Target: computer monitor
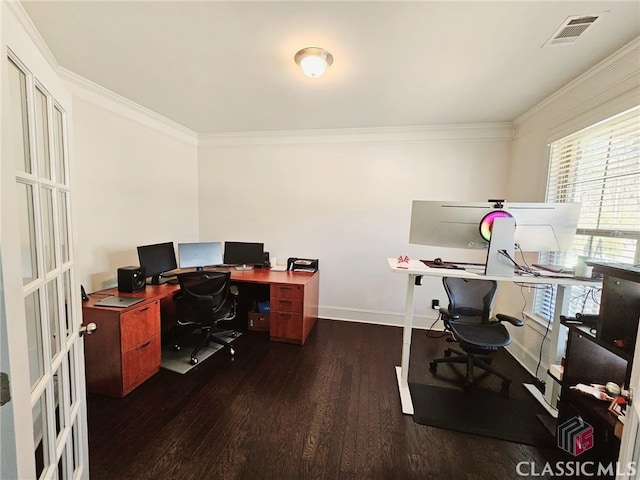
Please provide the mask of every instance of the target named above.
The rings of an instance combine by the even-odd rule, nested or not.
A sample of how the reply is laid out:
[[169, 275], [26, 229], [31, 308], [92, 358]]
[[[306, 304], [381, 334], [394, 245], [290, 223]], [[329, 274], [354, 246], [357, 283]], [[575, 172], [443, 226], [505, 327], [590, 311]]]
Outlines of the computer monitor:
[[137, 248], [140, 265], [145, 271], [145, 276], [151, 278], [148, 284], [153, 285], [157, 285], [167, 282], [168, 278], [162, 278], [162, 274], [177, 268], [177, 264], [173, 242], [166, 242], [150, 245], [138, 246]]
[[224, 263], [228, 265], [237, 265], [236, 270], [249, 270], [253, 268], [253, 265], [260, 265], [264, 264], [264, 243], [246, 242], [225, 242], [224, 253]]
[[506, 213], [515, 220], [514, 242], [520, 250], [527, 252], [564, 251], [571, 249], [580, 213], [580, 203], [501, 203], [498, 208], [495, 201], [477, 202], [417, 201], [413, 201], [409, 242], [415, 244], [457, 248], [465, 248], [487, 249], [489, 241], [486, 237], [487, 221], [485, 217], [498, 211]]
[[203, 267], [220, 265], [223, 263], [222, 246], [220, 242], [196, 242], [192, 243], [179, 243], [178, 248], [179, 268], [196, 268], [196, 270], [203, 270]]
[[507, 276], [513, 275], [515, 266], [514, 254], [515, 249], [526, 252], [565, 251], [571, 248], [575, 234], [580, 213], [580, 203], [507, 203], [502, 200], [490, 200], [486, 202], [457, 202], [413, 201], [409, 243], [456, 248], [487, 249], [487, 258], [485, 264], [486, 275]]

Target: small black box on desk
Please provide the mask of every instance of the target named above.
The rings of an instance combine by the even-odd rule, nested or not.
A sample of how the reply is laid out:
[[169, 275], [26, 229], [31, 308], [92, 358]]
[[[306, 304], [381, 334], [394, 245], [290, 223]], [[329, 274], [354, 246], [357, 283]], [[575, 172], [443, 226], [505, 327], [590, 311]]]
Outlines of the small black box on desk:
[[308, 259], [293, 257], [289, 257], [287, 263], [287, 270], [292, 271], [315, 272], [318, 270], [319, 259]]

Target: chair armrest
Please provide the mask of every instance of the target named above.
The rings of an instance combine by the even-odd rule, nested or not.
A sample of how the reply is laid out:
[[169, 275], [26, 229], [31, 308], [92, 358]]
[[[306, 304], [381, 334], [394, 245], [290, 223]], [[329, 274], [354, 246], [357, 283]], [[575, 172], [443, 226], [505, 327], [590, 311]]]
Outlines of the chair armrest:
[[520, 319], [509, 315], [503, 314], [497, 314], [496, 317], [500, 322], [505, 321], [506, 321], [510, 323], [515, 326], [519, 326], [519, 327], [524, 325], [524, 322]]
[[448, 308], [441, 307], [439, 310], [440, 313], [450, 319], [459, 319], [460, 317], [460, 315], [451, 313], [448, 309]]

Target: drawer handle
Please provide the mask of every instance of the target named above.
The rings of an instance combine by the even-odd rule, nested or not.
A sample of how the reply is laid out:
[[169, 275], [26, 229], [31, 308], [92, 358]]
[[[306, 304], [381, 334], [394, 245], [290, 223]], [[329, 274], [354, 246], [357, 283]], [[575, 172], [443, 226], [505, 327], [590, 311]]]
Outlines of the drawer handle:
[[138, 350], [140, 350], [148, 346], [151, 342], [151, 340], [148, 341], [141, 345], [135, 348]]
[[151, 307], [149, 306], [146, 307], [137, 311], [136, 310], [136, 314], [142, 313], [146, 311]]

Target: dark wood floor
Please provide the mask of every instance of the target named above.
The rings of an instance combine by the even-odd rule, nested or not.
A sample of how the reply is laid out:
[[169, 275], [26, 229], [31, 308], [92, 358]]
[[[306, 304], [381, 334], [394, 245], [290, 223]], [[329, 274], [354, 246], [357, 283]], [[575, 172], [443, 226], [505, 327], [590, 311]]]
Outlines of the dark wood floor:
[[[236, 355], [234, 360], [221, 351], [184, 375], [163, 370], [122, 400], [89, 394], [90, 475], [92, 479], [447, 479], [517, 479], [516, 464], [522, 461], [543, 464], [556, 458], [553, 451], [419, 425], [401, 412], [394, 366], [400, 363], [402, 332], [401, 328], [324, 320], [319, 321], [304, 347], [270, 342], [264, 333], [248, 332], [236, 340]], [[442, 339], [427, 338], [425, 331], [414, 331], [409, 381], [455, 386], [455, 367], [445, 364], [434, 377], [428, 369], [428, 359], [440, 356], [446, 345]], [[517, 383], [528, 378], [524, 371], [511, 367], [513, 397], [529, 394]], [[499, 391], [499, 382], [485, 377], [481, 386]], [[497, 357], [493, 364], [513, 363]]]

